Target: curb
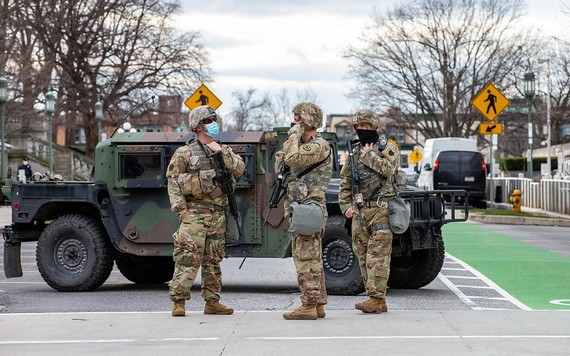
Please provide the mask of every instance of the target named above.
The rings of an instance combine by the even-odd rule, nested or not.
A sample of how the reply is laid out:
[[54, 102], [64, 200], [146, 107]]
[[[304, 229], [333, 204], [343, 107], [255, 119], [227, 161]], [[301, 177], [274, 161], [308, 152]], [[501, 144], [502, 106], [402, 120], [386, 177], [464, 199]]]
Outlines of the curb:
[[551, 218], [518, 217], [514, 216], [495, 216], [476, 213], [469, 213], [469, 220], [483, 223], [494, 224], [528, 225], [549, 226], [570, 227], [570, 220]]

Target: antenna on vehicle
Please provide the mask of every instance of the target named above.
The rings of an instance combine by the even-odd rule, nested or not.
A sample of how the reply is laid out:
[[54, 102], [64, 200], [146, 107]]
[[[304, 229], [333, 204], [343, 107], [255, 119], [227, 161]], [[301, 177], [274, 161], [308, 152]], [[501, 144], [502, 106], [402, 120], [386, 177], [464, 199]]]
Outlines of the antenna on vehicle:
[[151, 100], [154, 100], [155, 96], [153, 94], [150, 98], [144, 101], [137, 105], [122, 119], [113, 132], [110, 137], [112, 138], [119, 128], [130, 116], [133, 112], [144, 104]]

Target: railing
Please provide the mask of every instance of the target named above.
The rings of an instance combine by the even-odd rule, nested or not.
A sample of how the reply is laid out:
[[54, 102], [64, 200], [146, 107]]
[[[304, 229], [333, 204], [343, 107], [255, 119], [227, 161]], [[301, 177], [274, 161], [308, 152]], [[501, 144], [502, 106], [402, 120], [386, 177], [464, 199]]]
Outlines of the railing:
[[522, 206], [530, 208], [539, 209], [561, 214], [570, 215], [570, 180], [550, 179], [542, 179], [538, 182], [534, 182], [528, 178], [518, 178], [510, 177], [508, 178], [499, 178], [487, 179], [487, 196], [499, 203], [508, 203], [511, 195], [515, 189], [519, 189], [522, 193], [521, 202]]
[[[68, 148], [53, 144], [52, 148], [53, 152], [53, 161], [54, 173], [62, 175], [65, 180], [88, 180], [94, 163], [93, 159], [88, 157]], [[49, 142], [30, 134], [14, 134], [10, 136], [10, 142], [14, 147], [10, 153], [9, 161], [16, 167], [20, 163], [23, 156], [27, 156], [32, 161], [40, 165], [48, 172], [49, 160]]]

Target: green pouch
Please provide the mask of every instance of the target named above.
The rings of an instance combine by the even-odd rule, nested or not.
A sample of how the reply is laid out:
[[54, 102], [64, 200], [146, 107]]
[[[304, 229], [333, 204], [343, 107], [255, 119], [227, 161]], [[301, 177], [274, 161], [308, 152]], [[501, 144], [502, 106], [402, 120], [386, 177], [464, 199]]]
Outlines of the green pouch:
[[409, 202], [406, 202], [398, 195], [390, 198], [384, 198], [388, 201], [389, 219], [389, 224], [391, 229], [393, 233], [398, 234], [402, 234], [408, 229], [410, 221], [410, 209]]
[[320, 231], [323, 227], [325, 223], [325, 215], [321, 206], [321, 205], [314, 201], [310, 201], [302, 204], [294, 201], [291, 205], [293, 211], [291, 219], [291, 224], [288, 231], [295, 235], [312, 235]]

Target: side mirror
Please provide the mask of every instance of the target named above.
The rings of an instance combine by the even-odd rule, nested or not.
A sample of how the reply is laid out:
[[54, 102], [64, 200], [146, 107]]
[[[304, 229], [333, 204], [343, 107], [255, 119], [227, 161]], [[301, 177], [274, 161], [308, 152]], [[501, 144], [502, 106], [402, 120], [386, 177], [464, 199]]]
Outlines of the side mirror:
[[424, 170], [429, 171], [433, 170], [432, 169], [429, 163], [424, 166]]

